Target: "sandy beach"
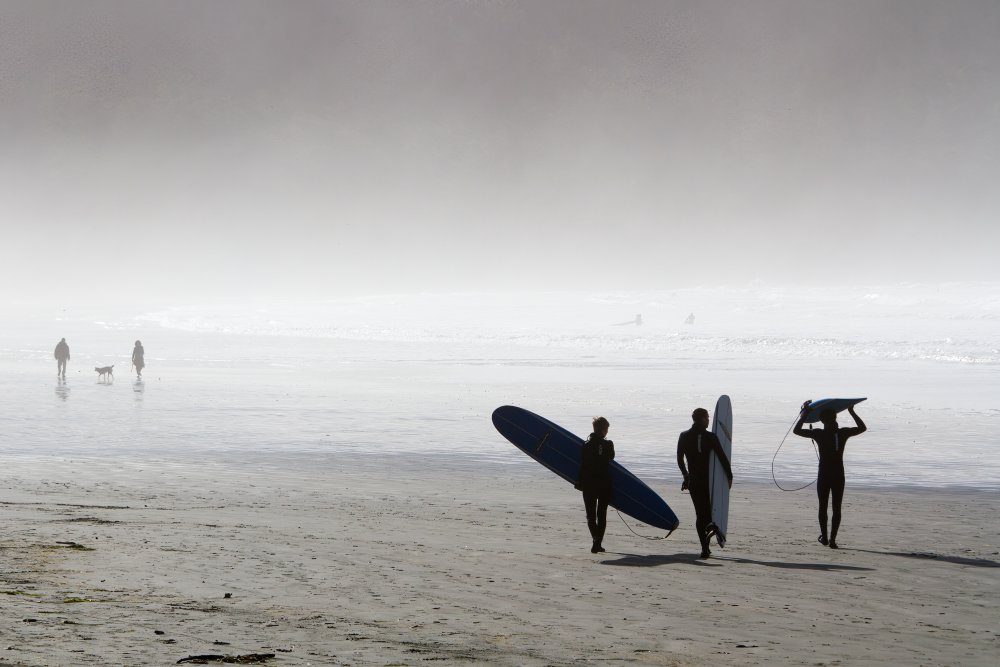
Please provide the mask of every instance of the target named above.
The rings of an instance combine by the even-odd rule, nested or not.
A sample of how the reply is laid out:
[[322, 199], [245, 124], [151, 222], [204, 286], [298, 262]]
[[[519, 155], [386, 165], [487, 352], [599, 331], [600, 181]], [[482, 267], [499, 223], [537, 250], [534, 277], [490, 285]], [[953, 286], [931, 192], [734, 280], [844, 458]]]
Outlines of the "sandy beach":
[[[380, 667], [781, 666], [1000, 666], [1000, 188], [1000, 0], [961, 2], [453, 0], [142, 0], [4, 0], [0, 10], [0, 667], [56, 667], [242, 664]], [[671, 536], [611, 510], [601, 553], [593, 553], [581, 494], [565, 481], [581, 469], [542, 432], [524, 452], [501, 436], [490, 417], [503, 405], [523, 408], [583, 439], [608, 421], [615, 460], [662, 497], [681, 520]], [[678, 434], [726, 407], [720, 431], [732, 442], [728, 541], [701, 560], [693, 506], [677, 464]], [[824, 472], [845, 470], [846, 494], [837, 550], [820, 545], [815, 484], [821, 453]], [[801, 427], [803, 405], [826, 398], [856, 406], [815, 443]], [[532, 457], [562, 456], [555, 475]]]
[[[59, 321], [15, 319], [0, 334], [0, 420], [4, 464], [0, 474], [0, 665], [170, 665], [194, 656], [272, 656], [265, 664], [284, 665], [994, 665], [1000, 652], [1000, 531], [995, 409], [997, 346], [993, 301], [984, 306], [974, 288], [919, 302], [937, 316], [922, 323], [890, 308], [867, 309], [869, 290], [842, 290], [826, 301], [763, 289], [629, 296], [625, 306], [597, 295], [539, 295], [529, 310], [514, 297], [493, 309], [471, 295], [214, 312], [198, 309]], [[524, 406], [583, 435], [596, 413], [610, 418], [617, 459], [655, 489], [681, 518], [681, 528], [666, 540], [643, 540], [612, 512], [602, 554], [592, 555], [580, 494], [500, 437], [488, 416], [503, 403]], [[724, 391], [734, 403], [733, 491], [728, 545], [701, 562], [690, 498], [681, 492], [675, 441], [695, 406], [711, 407]], [[817, 544], [815, 490], [784, 493], [771, 484], [772, 473], [788, 487], [808, 483], [816, 474], [815, 452], [799, 438], [781, 442], [805, 397], [869, 396], [860, 411], [870, 428], [845, 454], [848, 485], [838, 551]], [[75, 350], [67, 381], [53, 378], [53, 325]], [[137, 338], [146, 345], [148, 366], [140, 383], [123, 357]], [[672, 323], [703, 301], [706, 324], [694, 331]], [[641, 310], [649, 320], [640, 332], [607, 325]], [[801, 314], [770, 333], [772, 304]], [[842, 318], [855, 328], [832, 341], [815, 335]], [[118, 361], [115, 381], [101, 381], [91, 368]], [[909, 304], [915, 291], [899, 287], [880, 300]], [[533, 325], [536, 311], [569, 314]], [[663, 535], [630, 520], [631, 529], [647, 537]], [[969, 324], [969, 338], [941, 338]]]
[[[338, 467], [311, 468], [308, 457], [269, 465], [145, 466], [79, 458], [22, 463], [3, 472], [0, 514], [5, 530], [0, 546], [2, 665], [171, 664], [193, 655], [275, 655], [267, 664], [306, 665], [553, 665], [592, 664], [712, 665], [992, 665], [1000, 649], [1000, 528], [997, 494], [968, 491], [848, 490], [838, 552], [816, 544], [814, 492], [786, 493], [755, 483], [734, 486], [730, 543], [699, 562], [690, 501], [676, 489], [654, 484], [680, 515], [682, 527], [667, 540], [640, 540], [611, 512], [605, 554], [592, 556], [578, 494], [542, 468], [456, 468], [432, 458], [345, 458]], [[638, 533], [655, 534], [629, 520]]]

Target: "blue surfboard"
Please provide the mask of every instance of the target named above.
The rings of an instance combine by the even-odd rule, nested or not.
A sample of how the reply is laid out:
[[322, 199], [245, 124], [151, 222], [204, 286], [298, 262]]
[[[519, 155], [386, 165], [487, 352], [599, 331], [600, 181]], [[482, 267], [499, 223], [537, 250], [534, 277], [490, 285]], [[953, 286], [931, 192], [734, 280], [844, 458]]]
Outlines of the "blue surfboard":
[[[499, 433], [525, 453], [559, 476], [574, 485], [578, 482], [583, 440], [569, 431], [546, 419], [529, 411], [513, 406], [501, 406], [493, 412], [492, 421]], [[672, 531], [680, 524], [677, 516], [660, 496], [618, 462], [612, 460], [610, 467], [613, 487], [611, 505], [620, 511], [640, 521], [663, 530]]]
[[811, 402], [808, 410], [803, 421], [806, 423], [812, 423], [820, 421], [820, 414], [825, 410], [832, 410], [838, 413], [861, 402], [866, 400], [866, 398], [823, 398]]

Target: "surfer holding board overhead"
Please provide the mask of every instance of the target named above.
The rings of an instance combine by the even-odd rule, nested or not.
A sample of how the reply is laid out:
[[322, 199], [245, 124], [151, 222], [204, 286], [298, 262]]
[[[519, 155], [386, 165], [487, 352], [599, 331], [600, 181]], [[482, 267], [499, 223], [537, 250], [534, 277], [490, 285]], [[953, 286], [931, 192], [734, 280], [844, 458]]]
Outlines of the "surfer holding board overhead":
[[717, 436], [709, 430], [709, 412], [703, 408], [697, 408], [692, 414], [693, 425], [690, 430], [680, 433], [677, 446], [677, 462], [684, 479], [682, 489], [688, 489], [696, 512], [696, 527], [702, 549], [700, 558], [707, 559], [710, 555], [709, 543], [711, 534], [717, 531], [712, 521], [712, 511], [710, 482], [711, 456], [714, 452], [725, 473], [730, 488], [732, 484], [732, 474], [729, 460]]
[[[819, 468], [817, 480], [817, 488], [819, 505], [818, 518], [821, 531], [818, 541], [823, 545], [834, 549], [838, 548], [836, 540], [841, 520], [841, 508], [845, 486], [845, 476], [843, 458], [846, 441], [851, 437], [864, 433], [868, 428], [854, 410], [853, 403], [848, 406], [847, 410], [856, 423], [855, 427], [839, 428], [837, 420], [837, 411], [833, 408], [825, 408], [820, 411], [819, 417], [824, 429], [806, 430], [803, 426], [814, 407], [811, 401], [806, 401], [803, 405], [799, 420], [793, 431], [795, 435], [806, 438], [811, 438], [816, 444], [819, 455]], [[828, 538], [827, 525], [827, 509], [831, 493], [833, 498], [833, 509], [831, 530]]]

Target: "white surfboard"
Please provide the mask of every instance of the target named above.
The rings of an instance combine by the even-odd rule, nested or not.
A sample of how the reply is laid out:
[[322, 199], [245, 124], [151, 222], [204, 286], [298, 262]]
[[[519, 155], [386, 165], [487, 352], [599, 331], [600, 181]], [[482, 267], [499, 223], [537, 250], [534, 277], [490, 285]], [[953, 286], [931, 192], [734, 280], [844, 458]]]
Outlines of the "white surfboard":
[[[727, 475], [717, 456], [713, 453], [710, 460], [709, 477], [712, 511], [712, 518], [722, 535], [716, 535], [718, 543], [723, 547], [728, 531], [729, 501], [730, 492]], [[733, 422], [731, 401], [727, 395], [722, 395], [718, 400], [713, 415], [712, 432], [716, 435], [732, 466], [732, 434]]]

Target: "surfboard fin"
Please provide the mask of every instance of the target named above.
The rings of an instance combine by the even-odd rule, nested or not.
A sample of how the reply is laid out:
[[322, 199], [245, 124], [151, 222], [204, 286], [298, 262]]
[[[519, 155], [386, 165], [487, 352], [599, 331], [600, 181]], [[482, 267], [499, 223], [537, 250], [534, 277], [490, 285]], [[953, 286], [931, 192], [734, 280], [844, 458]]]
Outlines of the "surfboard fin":
[[717, 525], [713, 522], [706, 527], [706, 536], [709, 540], [714, 536], [718, 544], [721, 548], [725, 548], [726, 539], [726, 535], [720, 531]]

